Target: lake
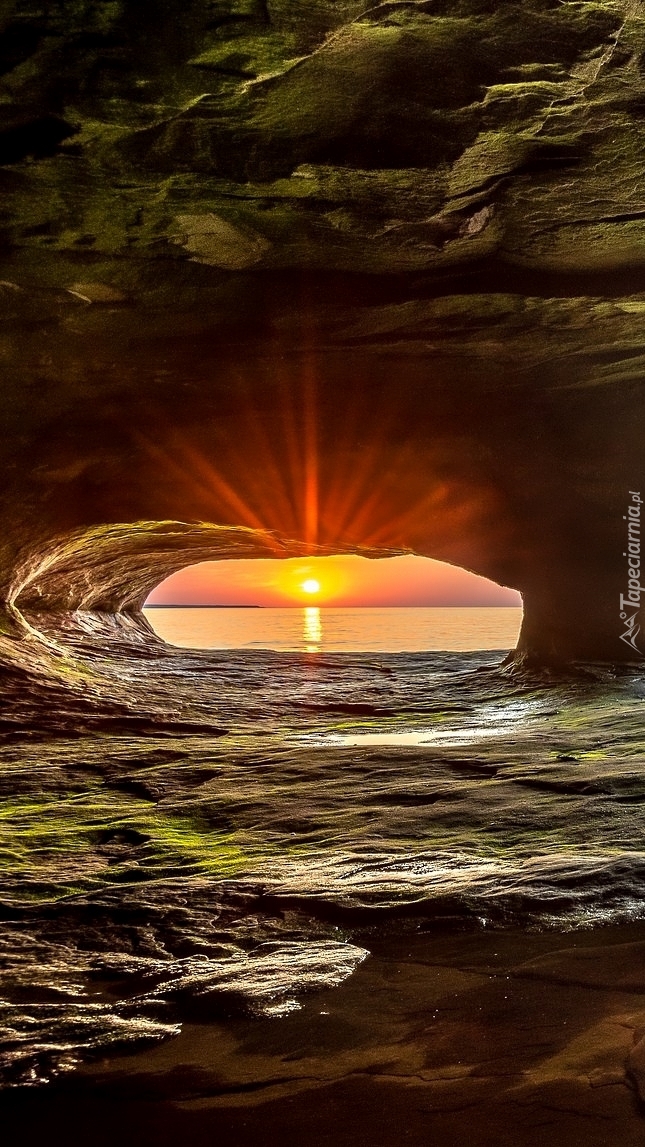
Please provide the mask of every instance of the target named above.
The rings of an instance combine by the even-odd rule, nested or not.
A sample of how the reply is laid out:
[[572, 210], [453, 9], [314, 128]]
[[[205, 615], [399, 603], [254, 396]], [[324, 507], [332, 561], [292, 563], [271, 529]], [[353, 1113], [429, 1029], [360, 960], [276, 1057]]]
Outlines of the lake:
[[184, 648], [209, 649], [268, 649], [286, 652], [395, 652], [506, 650], [515, 646], [521, 623], [522, 609], [515, 607], [408, 607], [322, 608], [313, 606], [300, 608], [146, 607], [145, 615], [157, 634], [168, 644]]

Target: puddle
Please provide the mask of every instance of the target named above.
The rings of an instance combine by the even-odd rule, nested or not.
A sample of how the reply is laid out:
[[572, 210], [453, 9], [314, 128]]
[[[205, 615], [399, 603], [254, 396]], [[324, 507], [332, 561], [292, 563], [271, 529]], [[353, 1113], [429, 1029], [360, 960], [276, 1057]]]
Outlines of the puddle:
[[439, 726], [411, 729], [390, 729], [378, 731], [352, 731], [345, 733], [311, 734], [297, 738], [317, 745], [344, 747], [391, 746], [414, 746], [431, 745], [443, 747], [460, 746], [498, 738], [515, 736], [529, 724], [533, 724], [538, 717], [548, 715], [541, 712], [543, 705], [533, 702], [515, 702], [504, 707], [494, 706], [483, 707], [470, 718], [461, 716], [459, 724], [444, 722]]
[[[435, 732], [428, 729], [396, 732], [382, 732], [335, 734], [325, 736], [305, 738], [310, 742], [314, 741], [319, 744], [349, 747], [372, 746], [416, 746], [429, 744], [443, 746], [466, 744], [501, 735], [499, 730], [473, 728], [469, 730], [455, 730]], [[505, 729], [504, 733], [509, 734], [511, 730]]]

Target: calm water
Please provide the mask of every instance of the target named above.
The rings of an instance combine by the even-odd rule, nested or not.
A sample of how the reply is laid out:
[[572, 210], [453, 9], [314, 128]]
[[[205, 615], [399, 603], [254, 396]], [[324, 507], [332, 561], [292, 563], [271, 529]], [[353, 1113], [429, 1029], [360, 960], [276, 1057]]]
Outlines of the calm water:
[[262, 608], [174, 608], [146, 608], [146, 616], [158, 635], [171, 645], [186, 648], [217, 649], [269, 649], [285, 652], [396, 652], [498, 650], [511, 649], [516, 643], [522, 616], [522, 609], [513, 607], [441, 608]]

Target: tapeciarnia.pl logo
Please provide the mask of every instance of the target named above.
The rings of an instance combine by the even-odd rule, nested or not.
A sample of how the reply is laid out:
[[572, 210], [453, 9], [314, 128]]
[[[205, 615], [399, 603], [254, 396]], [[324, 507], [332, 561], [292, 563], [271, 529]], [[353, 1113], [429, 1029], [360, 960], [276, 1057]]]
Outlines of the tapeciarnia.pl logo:
[[623, 555], [627, 560], [628, 587], [627, 594], [620, 593], [620, 620], [626, 624], [625, 631], [620, 634], [620, 640], [628, 645], [641, 657], [645, 656], [637, 645], [637, 638], [641, 627], [637, 620], [640, 608], [640, 598], [645, 589], [640, 583], [641, 567], [641, 508], [643, 501], [639, 491], [630, 491], [631, 501], [623, 518], [627, 523], [627, 548]]

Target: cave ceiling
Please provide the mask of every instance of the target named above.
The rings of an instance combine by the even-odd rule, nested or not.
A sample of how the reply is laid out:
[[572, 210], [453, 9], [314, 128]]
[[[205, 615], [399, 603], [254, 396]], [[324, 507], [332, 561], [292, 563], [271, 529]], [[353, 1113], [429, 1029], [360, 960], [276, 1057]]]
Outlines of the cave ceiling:
[[[322, 543], [379, 544], [442, 556], [526, 590], [540, 537], [540, 570], [602, 566], [592, 537], [608, 538], [615, 526], [614, 490], [636, 484], [642, 472], [641, 381], [645, 351], [645, 12], [638, 0], [454, 0], [396, 0], [371, 6], [351, 0], [113, 0], [106, 2], [4, 2], [0, 29], [3, 355], [4, 553], [20, 551], [27, 533], [51, 535], [108, 522], [193, 518], [303, 535], [295, 516], [258, 506], [252, 486], [240, 490], [247, 518], [210, 488], [202, 467], [219, 465], [229, 492], [259, 452], [247, 408], [274, 438], [274, 455], [289, 452], [272, 423], [284, 390], [303, 391], [305, 378], [316, 375], [321, 482], [331, 488], [354, 468], [378, 471], [385, 491], [371, 518], [322, 523]], [[338, 430], [352, 421], [348, 394], [357, 395], [374, 458]], [[409, 527], [386, 528], [409, 505], [422, 507]]]

